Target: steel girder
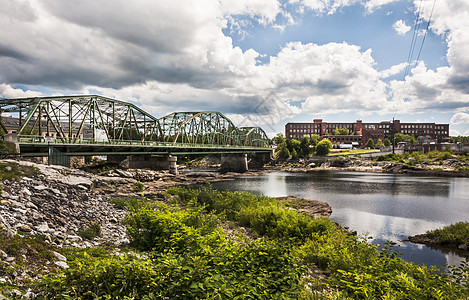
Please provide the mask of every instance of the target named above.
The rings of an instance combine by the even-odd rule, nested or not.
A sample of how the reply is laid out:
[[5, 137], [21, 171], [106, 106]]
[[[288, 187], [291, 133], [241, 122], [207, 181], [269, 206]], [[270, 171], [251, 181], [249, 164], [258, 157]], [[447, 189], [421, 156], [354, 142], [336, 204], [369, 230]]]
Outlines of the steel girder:
[[240, 127], [239, 130], [240, 136], [242, 137], [243, 141], [243, 145], [245, 146], [247, 145], [257, 147], [269, 147], [270, 144], [270, 140], [262, 128], [258, 127]]
[[196, 144], [231, 145], [237, 146], [242, 145], [238, 129], [231, 121], [222, 114], [218, 112], [174, 112], [157, 120], [162, 131], [161, 140], [166, 142]]
[[259, 127], [245, 127], [237, 128], [229, 119], [219, 112], [176, 112], [160, 118], [156, 118], [132, 104], [96, 95], [84, 95], [80, 96], [46, 97], [13, 99], [0, 99], [0, 110], [19, 118], [19, 126], [17, 130], [18, 136], [50, 136], [53, 132], [57, 140], [62, 143], [80, 143], [84, 140], [113, 143], [131, 140], [138, 140], [145, 143], [155, 143], [162, 142], [170, 144], [236, 146], [261, 147], [268, 147], [270, 141], [264, 131]]

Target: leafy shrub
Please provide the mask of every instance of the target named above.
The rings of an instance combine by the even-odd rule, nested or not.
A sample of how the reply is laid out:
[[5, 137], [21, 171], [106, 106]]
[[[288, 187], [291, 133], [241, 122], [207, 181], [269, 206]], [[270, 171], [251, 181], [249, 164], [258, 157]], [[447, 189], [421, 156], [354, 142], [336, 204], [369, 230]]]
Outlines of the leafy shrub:
[[70, 269], [47, 276], [41, 284], [45, 299], [233, 299], [237, 297], [244, 299], [296, 299], [301, 290], [300, 277], [303, 270], [298, 264], [297, 259], [291, 256], [288, 247], [274, 242], [260, 240], [247, 245], [228, 243], [219, 248], [201, 252], [196, 256], [187, 253], [181, 254], [169, 253], [153, 258], [140, 255], [128, 255], [117, 257], [108, 254], [95, 257], [85, 252], [79, 259], [69, 261]]
[[91, 240], [95, 238], [96, 237], [101, 236], [102, 229], [100, 224], [95, 222], [91, 222], [90, 224], [82, 228], [78, 231], [78, 235], [84, 239]]
[[317, 155], [327, 155], [332, 147], [332, 143], [329, 139], [325, 138], [324, 137], [316, 146], [316, 151]]
[[464, 244], [469, 245], [469, 222], [459, 222], [440, 229], [430, 230], [425, 233], [430, 237], [435, 238], [439, 238], [443, 244]]
[[187, 251], [199, 249], [204, 246], [220, 243], [223, 237], [222, 230], [217, 228], [217, 222], [215, 216], [203, 214], [201, 210], [193, 209], [171, 211], [168, 209], [164, 210], [151, 210], [144, 208], [130, 214], [125, 217], [124, 222], [127, 228], [127, 232], [134, 246], [138, 249], [147, 251], [152, 250], [160, 252], [171, 250], [180, 253]]
[[389, 153], [389, 154], [377, 156], [376, 161], [392, 161], [397, 162], [402, 161], [402, 155], [398, 154]]
[[124, 198], [118, 197], [116, 198], [112, 198], [109, 200], [111, 204], [113, 204], [115, 208], [120, 209], [138, 210], [139, 209], [148, 206], [149, 204], [146, 198]]
[[143, 191], [143, 187], [144, 187], [143, 183], [139, 181], [138, 181], [134, 183], [134, 188], [130, 191], [133, 192], [141, 192]]

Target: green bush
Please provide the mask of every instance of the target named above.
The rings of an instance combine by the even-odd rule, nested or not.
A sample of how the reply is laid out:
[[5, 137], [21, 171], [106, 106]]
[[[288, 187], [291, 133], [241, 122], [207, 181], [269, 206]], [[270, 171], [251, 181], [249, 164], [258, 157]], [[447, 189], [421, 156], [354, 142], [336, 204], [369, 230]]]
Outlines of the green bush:
[[119, 257], [101, 254], [97, 257], [84, 253], [80, 259], [69, 261], [70, 269], [47, 276], [41, 283], [41, 287], [44, 291], [43, 299], [237, 299], [297, 299], [301, 291], [300, 278], [303, 268], [299, 267], [297, 259], [290, 254], [289, 247], [271, 241], [259, 240], [246, 245], [241, 244], [227, 243], [220, 247], [201, 252], [196, 256], [186, 253], [181, 254], [169, 253], [151, 258], [140, 255], [127, 255]]
[[84, 239], [91, 240], [95, 238], [101, 236], [102, 229], [100, 224], [95, 222], [92, 222], [86, 226], [82, 228], [78, 231], [78, 235]]
[[464, 244], [469, 245], [469, 222], [459, 222], [440, 229], [431, 230], [426, 232], [427, 235], [433, 238], [439, 238], [443, 244]]
[[221, 229], [217, 228], [217, 222], [215, 217], [207, 214], [203, 214], [201, 210], [193, 209], [169, 211], [169, 209], [151, 210], [144, 208], [130, 214], [126, 216], [123, 222], [126, 225], [128, 234], [134, 247], [140, 250], [149, 251], [151, 250], [160, 252], [167, 251], [173, 251], [180, 253], [187, 251], [195, 251], [205, 246], [218, 244], [222, 242], [224, 237]]
[[332, 147], [332, 143], [329, 139], [325, 138], [324, 137], [316, 146], [316, 154], [319, 155], [327, 155]]
[[141, 192], [143, 191], [143, 187], [144, 187], [143, 183], [139, 181], [138, 181], [134, 183], [134, 188], [130, 191], [133, 192], [137, 192], [135, 193]]

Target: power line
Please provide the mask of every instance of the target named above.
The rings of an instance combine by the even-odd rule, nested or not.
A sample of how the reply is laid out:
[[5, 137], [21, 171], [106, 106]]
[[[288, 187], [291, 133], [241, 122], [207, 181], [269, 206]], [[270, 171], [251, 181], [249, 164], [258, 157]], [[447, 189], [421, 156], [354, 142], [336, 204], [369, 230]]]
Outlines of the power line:
[[437, 0], [434, 0], [432, 8], [427, 25], [425, 31], [424, 37], [423, 37], [421, 45], [419, 51], [416, 61], [418, 61], [420, 57], [423, 47], [425, 40], [426, 37], [428, 32], [429, 26], [430, 25], [433, 13], [436, 1]]

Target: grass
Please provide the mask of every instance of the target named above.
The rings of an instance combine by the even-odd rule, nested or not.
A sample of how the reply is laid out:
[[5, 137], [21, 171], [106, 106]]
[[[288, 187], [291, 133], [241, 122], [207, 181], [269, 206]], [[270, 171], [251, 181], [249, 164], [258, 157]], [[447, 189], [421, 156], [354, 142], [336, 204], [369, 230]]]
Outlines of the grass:
[[352, 155], [365, 154], [379, 152], [381, 151], [378, 149], [330, 149], [330, 153], [326, 156], [331, 156], [348, 155]]
[[438, 229], [427, 231], [426, 233], [429, 237], [434, 238], [439, 238], [442, 244], [454, 244], [458, 245], [463, 244], [469, 245], [469, 222], [458, 222], [458, 223]]

